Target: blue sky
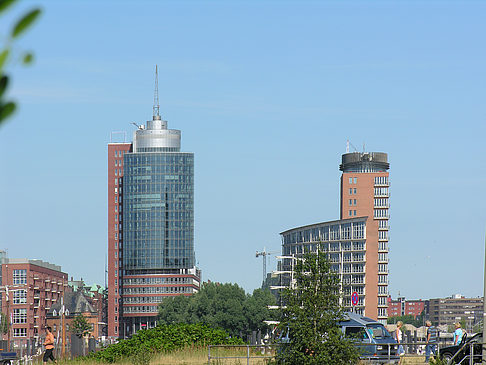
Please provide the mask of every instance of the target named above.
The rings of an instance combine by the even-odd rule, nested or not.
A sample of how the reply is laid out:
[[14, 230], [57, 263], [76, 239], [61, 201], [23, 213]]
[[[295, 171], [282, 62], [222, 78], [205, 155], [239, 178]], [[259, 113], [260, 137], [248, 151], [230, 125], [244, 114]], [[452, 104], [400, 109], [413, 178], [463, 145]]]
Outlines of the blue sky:
[[[257, 250], [280, 251], [279, 232], [293, 227], [339, 218], [339, 163], [348, 139], [359, 149], [388, 152], [391, 169], [390, 291], [395, 298], [398, 292], [409, 298], [429, 298], [461, 293], [468, 296], [482, 296], [486, 193], [485, 134], [486, 49], [484, 45], [486, 3], [477, 1], [450, 2], [440, 1], [351, 1], [329, 2], [307, 1], [139, 1], [35, 1], [19, 3], [1, 23], [0, 34], [5, 34], [14, 17], [38, 3], [45, 9], [40, 21], [17, 45], [17, 51], [32, 49], [37, 57], [33, 67], [10, 66], [14, 81], [9, 95], [19, 101], [19, 113], [0, 129], [0, 245], [14, 258], [36, 258], [59, 264], [71, 276], [103, 284], [107, 238], [107, 146], [112, 131], [126, 131], [130, 140], [134, 127], [131, 122], [143, 123], [151, 118], [155, 63], [159, 66], [159, 91], [162, 116], [169, 121], [169, 127], [182, 130], [182, 150], [195, 153], [195, 235], [196, 257], [205, 280], [236, 282], [250, 292], [261, 284], [262, 260], [254, 257]], [[275, 258], [269, 258], [268, 269], [275, 267]]]

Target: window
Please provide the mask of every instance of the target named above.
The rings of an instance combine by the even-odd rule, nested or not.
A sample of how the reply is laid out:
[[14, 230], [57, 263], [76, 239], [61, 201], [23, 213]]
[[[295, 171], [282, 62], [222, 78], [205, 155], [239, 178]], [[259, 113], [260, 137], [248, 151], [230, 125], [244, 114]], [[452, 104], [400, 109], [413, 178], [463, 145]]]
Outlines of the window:
[[115, 316], [115, 322], [117, 322], [118, 318], [119, 317]]
[[115, 277], [117, 277], [118, 271], [119, 270], [115, 270]]
[[114, 329], [116, 331], [114, 331], [116, 335], [118, 329], [119, 328], [115, 326]]
[[351, 176], [349, 179], [349, 184], [352, 184], [353, 183], [353, 179]]
[[349, 199], [349, 205], [352, 205], [352, 199]]
[[115, 169], [115, 176], [119, 175], [118, 174], [118, 169]]
[[118, 212], [118, 206], [115, 206], [115, 212]]
[[27, 275], [27, 270], [25, 269], [21, 269], [19, 270], [13, 270], [13, 283], [14, 285], [19, 284], [26, 284], [27, 280], [26, 281]]
[[354, 190], [354, 194], [358, 193], [357, 192], [357, 189], [356, 188], [352, 189]]
[[349, 210], [349, 216], [352, 216], [352, 210]]
[[354, 177], [354, 184], [358, 183], [357, 182], [357, 177]]
[[357, 201], [355, 198], [353, 201], [354, 205], [357, 205]]
[[353, 193], [353, 189], [351, 188], [349, 188], [349, 194], [352, 195]]
[[25, 290], [16, 290], [14, 291], [13, 292], [13, 304], [25, 304], [27, 301], [27, 291]]
[[355, 216], [357, 215], [357, 211], [355, 209], [353, 212], [354, 217]]
[[16, 337], [26, 337], [27, 335], [27, 329], [25, 328], [14, 328], [13, 331], [13, 336]]
[[23, 308], [18, 308], [20, 309], [14, 309], [13, 312], [13, 323], [17, 323], [15, 324], [22, 323], [26, 323], [27, 321], [27, 309]]
[[115, 196], [115, 203], [118, 203], [118, 196]]

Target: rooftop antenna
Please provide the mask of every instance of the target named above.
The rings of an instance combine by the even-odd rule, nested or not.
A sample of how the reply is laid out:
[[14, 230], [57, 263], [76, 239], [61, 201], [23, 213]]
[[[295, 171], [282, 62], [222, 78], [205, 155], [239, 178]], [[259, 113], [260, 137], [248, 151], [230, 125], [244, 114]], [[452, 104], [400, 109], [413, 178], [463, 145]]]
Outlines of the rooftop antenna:
[[155, 86], [154, 95], [153, 114], [153, 119], [160, 119], [160, 113], [159, 115], [160, 109], [159, 103], [158, 84], [158, 68], [156, 64], [155, 77]]
[[350, 149], [350, 145], [354, 150], [354, 152], [358, 152], [358, 150], [349, 140], [348, 138], [346, 146], [346, 153], [349, 153]]

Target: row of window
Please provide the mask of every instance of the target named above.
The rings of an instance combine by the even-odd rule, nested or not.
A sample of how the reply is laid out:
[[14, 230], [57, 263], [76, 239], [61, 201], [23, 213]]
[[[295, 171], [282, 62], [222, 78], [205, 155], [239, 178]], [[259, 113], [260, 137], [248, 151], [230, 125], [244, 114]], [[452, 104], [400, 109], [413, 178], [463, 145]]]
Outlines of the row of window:
[[356, 216], [357, 215], [357, 211], [356, 210], [352, 211], [354, 210], [349, 210], [349, 216], [354, 216], [352, 215]]
[[389, 202], [388, 198], [374, 198], [374, 206], [377, 207], [389, 207]]
[[289, 244], [309, 242], [319, 242], [332, 240], [349, 239], [363, 239], [365, 230], [365, 222], [352, 222], [354, 223], [349, 223], [326, 225], [310, 229], [298, 230], [283, 235], [283, 241], [284, 245]]
[[126, 152], [127, 151], [119, 150], [115, 150], [115, 157], [123, 157], [123, 156]]
[[192, 293], [194, 289], [191, 287], [184, 286], [170, 287], [163, 287], [157, 286], [159, 287], [143, 287], [127, 288], [123, 288], [123, 293], [127, 295], [132, 294], [150, 294], [163, 293], [167, 294], [174, 293]]
[[349, 199], [349, 205], [352, 206], [352, 205], [356, 206], [357, 204], [357, 199]]
[[388, 231], [379, 231], [379, 239], [382, 240], [388, 240]]
[[123, 309], [125, 314], [130, 313], [157, 313], [158, 311], [158, 307], [156, 306], [124, 306]]
[[357, 177], [349, 177], [349, 184], [353, 184], [354, 181], [354, 184], [357, 184]]
[[374, 185], [389, 185], [389, 181], [388, 176], [378, 176], [374, 177]]
[[115, 160], [115, 166], [122, 166], [122, 160]]
[[320, 251], [327, 252], [352, 251], [365, 251], [365, 241], [358, 241], [356, 242], [330, 242], [332, 243], [325, 242], [316, 244], [292, 245], [285, 245], [283, 248], [284, 252], [283, 253], [284, 255], [301, 254], [305, 252], [316, 252], [318, 248]]
[[389, 218], [389, 214], [388, 209], [374, 209], [374, 218]]
[[374, 196], [389, 196], [389, 188], [387, 187], [375, 187], [374, 190]]
[[349, 188], [349, 193], [350, 195], [357, 194], [357, 189], [355, 188]]
[[27, 328], [13, 328], [13, 337], [27, 337]]
[[150, 285], [161, 284], [167, 284], [167, 283], [171, 284], [178, 283], [176, 284], [185, 283], [193, 283], [193, 279], [188, 277], [149, 277], [147, 278], [126, 278], [122, 281], [124, 285], [137, 285], [146, 284]]

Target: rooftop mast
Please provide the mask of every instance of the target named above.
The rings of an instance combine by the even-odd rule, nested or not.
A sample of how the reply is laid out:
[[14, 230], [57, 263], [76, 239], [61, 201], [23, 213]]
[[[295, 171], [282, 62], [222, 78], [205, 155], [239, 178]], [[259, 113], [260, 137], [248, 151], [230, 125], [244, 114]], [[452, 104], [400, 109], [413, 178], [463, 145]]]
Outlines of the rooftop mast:
[[160, 116], [159, 110], [160, 108], [159, 103], [158, 84], [158, 69], [156, 64], [155, 77], [155, 86], [154, 95], [153, 114], [153, 119], [161, 119]]

